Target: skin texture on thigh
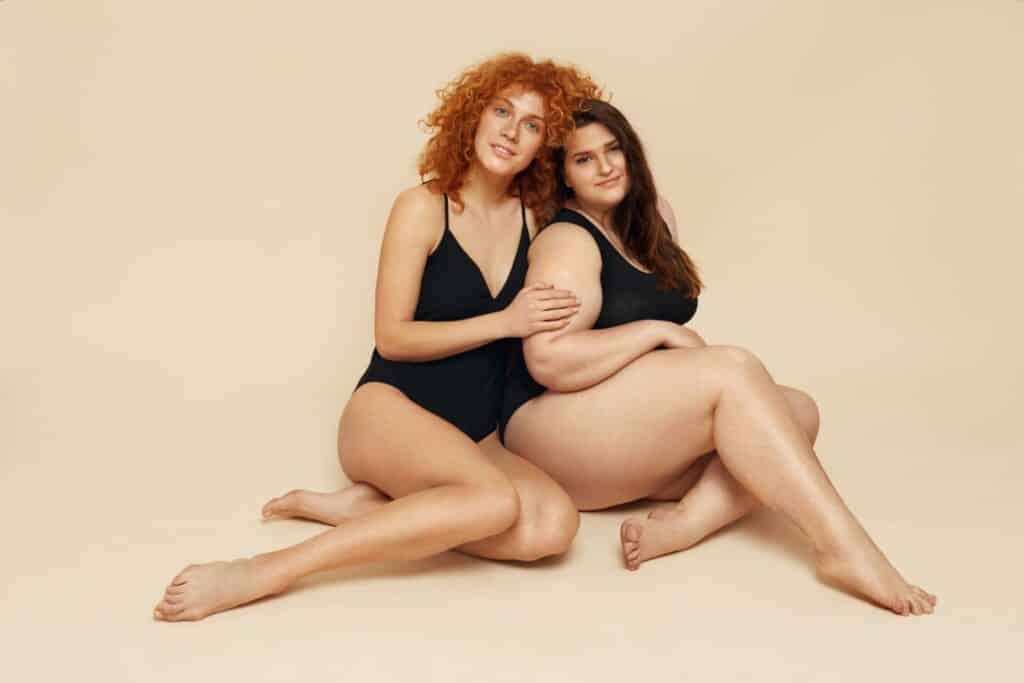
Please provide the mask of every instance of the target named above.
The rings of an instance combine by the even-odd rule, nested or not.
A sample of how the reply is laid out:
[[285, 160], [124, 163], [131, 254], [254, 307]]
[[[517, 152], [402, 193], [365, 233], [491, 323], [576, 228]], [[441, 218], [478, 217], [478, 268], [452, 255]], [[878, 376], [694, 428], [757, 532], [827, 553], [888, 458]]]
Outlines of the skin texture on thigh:
[[[531, 561], [565, 552], [573, 540], [579, 525], [579, 513], [566, 492], [545, 473], [528, 461], [504, 448], [497, 439], [495, 433], [479, 442], [481, 454], [506, 476], [519, 500], [519, 515], [512, 527], [496, 535], [460, 546], [457, 550], [472, 555], [489, 559]], [[325, 493], [303, 490], [295, 490], [269, 501], [263, 508], [264, 517], [296, 517], [334, 526], [344, 524], [390, 503], [392, 499], [367, 481], [361, 481], [333, 492]]]
[[[812, 444], [816, 441], [820, 424], [820, 414], [816, 403], [812, 397], [804, 391], [784, 385], [777, 385], [780, 392]], [[716, 454], [713, 452], [700, 458], [683, 473], [681, 477], [648, 497], [653, 500], [664, 501], [679, 501], [697, 483], [707, 466]]]
[[548, 392], [524, 405], [515, 413], [506, 430], [506, 443], [514, 451], [531, 460], [563, 486], [580, 509], [598, 509], [650, 496], [679, 478], [701, 456], [713, 450], [712, 419], [717, 387], [708, 375], [710, 365], [704, 362], [704, 349], [670, 349], [649, 352], [599, 384], [573, 393]]
[[447, 484], [471, 484], [509, 486], [508, 479], [492, 461], [484, 456], [480, 446], [451, 424], [416, 404], [395, 387], [371, 381], [355, 391], [340, 419], [338, 438], [339, 461], [347, 476], [353, 481], [367, 482], [392, 498], [400, 498], [425, 489]]

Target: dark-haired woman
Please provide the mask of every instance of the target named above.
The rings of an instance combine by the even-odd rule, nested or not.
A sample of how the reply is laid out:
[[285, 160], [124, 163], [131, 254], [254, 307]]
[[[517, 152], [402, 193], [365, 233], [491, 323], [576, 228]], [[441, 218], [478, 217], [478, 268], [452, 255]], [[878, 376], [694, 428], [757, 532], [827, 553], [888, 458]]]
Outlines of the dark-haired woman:
[[[564, 329], [534, 335], [523, 341], [523, 358], [512, 365], [501, 424], [505, 445], [541, 467], [566, 489], [580, 510], [597, 509], [645, 498], [682, 500], [670, 513], [625, 521], [620, 531], [625, 561], [633, 570], [644, 560], [684, 548], [746, 513], [758, 501], [784, 513], [809, 536], [817, 552], [817, 569], [824, 578], [900, 614], [931, 613], [936, 598], [901, 578], [841, 500], [811, 448], [819, 423], [815, 404], [805, 393], [777, 385], [755, 355], [738, 347], [710, 346], [683, 324], [693, 316], [701, 282], [691, 261], [672, 239], [675, 221], [669, 206], [659, 199], [637, 135], [620, 112], [610, 104], [592, 100], [575, 116], [576, 128], [558, 159], [565, 205], [530, 247], [527, 282], [548, 282], [579, 293], [583, 308]], [[702, 472], [698, 461], [714, 454]]]
[[565, 551], [575, 534], [579, 514], [565, 493], [537, 467], [504, 449], [494, 436], [503, 390], [509, 339], [561, 328], [575, 315], [579, 305], [572, 293], [538, 284], [523, 288], [527, 247], [536, 222], [551, 214], [554, 185], [551, 151], [563, 141], [581, 99], [596, 94], [594, 82], [572, 69], [514, 54], [498, 56], [464, 72], [441, 93], [441, 104], [425, 121], [434, 131], [421, 158], [420, 173], [434, 181], [403, 191], [394, 202], [385, 232], [378, 271], [375, 318], [376, 350], [340, 419], [338, 444], [340, 464], [355, 486], [330, 495], [299, 491], [266, 504], [264, 516], [298, 516], [330, 524], [348, 521], [292, 547], [239, 560], [188, 566], [173, 579], [153, 612], [157, 620], [194, 620], [285, 590], [300, 578], [318, 571], [378, 561], [422, 558], [454, 548], [487, 558], [529, 560]]

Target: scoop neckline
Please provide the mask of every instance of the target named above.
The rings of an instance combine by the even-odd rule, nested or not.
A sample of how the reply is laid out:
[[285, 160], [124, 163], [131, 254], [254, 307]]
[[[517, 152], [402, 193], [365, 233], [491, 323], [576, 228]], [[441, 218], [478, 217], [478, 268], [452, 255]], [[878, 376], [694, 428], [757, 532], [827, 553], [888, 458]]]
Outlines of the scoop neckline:
[[562, 210], [571, 212], [576, 214], [585, 220], [594, 230], [598, 232], [608, 245], [625, 264], [640, 274], [650, 276], [654, 276], [655, 272], [644, 270], [637, 266], [621, 252], [607, 236], [601, 228], [586, 214], [579, 210], [568, 207], [562, 207]]

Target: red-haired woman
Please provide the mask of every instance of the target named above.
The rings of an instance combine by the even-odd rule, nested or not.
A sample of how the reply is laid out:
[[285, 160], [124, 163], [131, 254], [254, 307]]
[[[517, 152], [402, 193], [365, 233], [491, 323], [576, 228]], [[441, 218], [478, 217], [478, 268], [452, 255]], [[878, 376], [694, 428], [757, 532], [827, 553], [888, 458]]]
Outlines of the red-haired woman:
[[295, 492], [265, 505], [264, 514], [303, 517], [331, 524], [347, 521], [298, 545], [246, 559], [190, 566], [174, 577], [153, 613], [159, 620], [195, 620], [284, 590], [300, 578], [317, 571], [376, 561], [422, 558], [454, 548], [487, 558], [531, 560], [565, 551], [575, 534], [579, 515], [568, 496], [537, 467], [504, 449], [494, 435], [502, 398], [510, 339], [563, 328], [580, 307], [573, 293], [538, 284], [523, 289], [528, 241], [554, 210], [554, 153], [573, 124], [572, 115], [582, 98], [596, 96], [596, 85], [576, 70], [514, 54], [499, 56], [466, 71], [439, 94], [442, 103], [425, 121], [433, 133], [420, 160], [420, 174], [432, 180], [402, 192], [394, 202], [383, 239], [376, 290], [375, 329], [376, 347], [370, 364], [340, 418], [338, 444], [340, 464], [356, 485], [333, 494]]
[[581, 294], [582, 311], [562, 330], [540, 332], [523, 341], [524, 355], [511, 366], [501, 424], [507, 446], [542, 468], [564, 487], [580, 509], [597, 509], [643, 498], [680, 501], [673, 511], [624, 521], [620, 533], [625, 563], [634, 570], [645, 560], [685, 548], [745, 514], [759, 501], [787, 515], [809, 536], [816, 549], [818, 570], [825, 578], [900, 614], [932, 613], [936, 598], [901, 578], [847, 508], [820, 465], [812, 447], [818, 428], [818, 409], [808, 394], [776, 384], [756, 356], [741, 348], [709, 345], [683, 325], [693, 316], [702, 284], [690, 259], [674, 242], [675, 220], [669, 204], [659, 199], [639, 138], [621, 112], [606, 102], [588, 101], [558, 159], [564, 206], [531, 246], [527, 282], [551, 282]]

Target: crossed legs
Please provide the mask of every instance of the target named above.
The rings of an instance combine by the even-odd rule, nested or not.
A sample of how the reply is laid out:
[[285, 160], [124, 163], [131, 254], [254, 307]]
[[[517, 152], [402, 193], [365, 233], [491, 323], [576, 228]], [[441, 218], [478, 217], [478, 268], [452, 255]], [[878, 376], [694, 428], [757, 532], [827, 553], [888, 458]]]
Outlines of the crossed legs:
[[[636, 570], [643, 561], [662, 555], [687, 549], [711, 534], [740, 519], [757, 507], [758, 501], [730, 474], [717, 454], [713, 453], [698, 460], [679, 481], [650, 498], [678, 501], [671, 509], [660, 508], [650, 513], [647, 518], [630, 518], [623, 522], [620, 532], [624, 560], [628, 569]], [[820, 422], [819, 412], [814, 399], [804, 392], [782, 385], [777, 386], [808, 440], [813, 445], [817, 438]]]
[[[154, 610], [154, 618], [170, 621], [195, 620], [286, 590], [302, 577], [321, 571], [378, 561], [418, 559], [463, 546], [491, 557], [513, 557], [533, 538], [527, 533], [511, 533], [520, 517], [521, 503], [517, 490], [503, 470], [481, 452], [481, 447], [454, 427], [411, 402], [398, 389], [373, 382], [358, 388], [344, 411], [339, 428], [339, 456], [346, 472], [355, 480], [371, 482], [394, 499], [291, 547], [242, 559], [188, 566], [174, 577]], [[573, 513], [566, 518], [575, 534], [575, 512], [567, 498], [563, 502]], [[568, 545], [567, 538], [535, 552]], [[388, 422], [378, 419], [383, 414], [390, 416]]]
[[[572, 542], [579, 525], [579, 514], [568, 495], [548, 476], [534, 465], [504, 448], [493, 433], [479, 444], [484, 455], [509, 478], [520, 500], [520, 516], [512, 527], [498, 535], [459, 546], [456, 550], [471, 555], [490, 559], [530, 561], [564, 553]], [[306, 519], [333, 526], [337, 526], [389, 503], [393, 498], [367, 482], [361, 481], [332, 492], [319, 492], [297, 489], [270, 500], [263, 506], [262, 514], [265, 519], [276, 517]]]
[[706, 348], [651, 351], [594, 387], [566, 394], [548, 392], [523, 406], [512, 418], [506, 433], [509, 447], [540, 466], [565, 488], [580, 509], [596, 509], [655, 495], [679, 479], [700, 456], [715, 450], [724, 469], [757, 500], [791, 519], [809, 538], [817, 552], [817, 567], [820, 577], [900, 614], [923, 613], [933, 610], [934, 596], [906, 582], [884, 556], [843, 501], [822, 468], [807, 437], [766, 369], [753, 354], [734, 347], [711, 346]]

